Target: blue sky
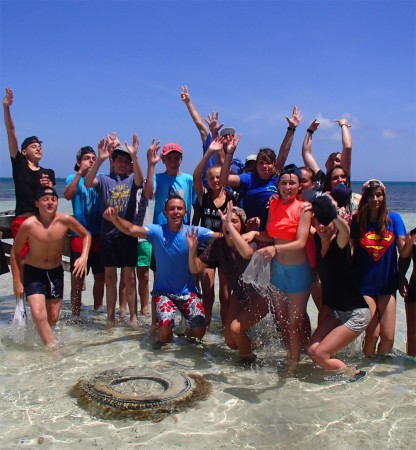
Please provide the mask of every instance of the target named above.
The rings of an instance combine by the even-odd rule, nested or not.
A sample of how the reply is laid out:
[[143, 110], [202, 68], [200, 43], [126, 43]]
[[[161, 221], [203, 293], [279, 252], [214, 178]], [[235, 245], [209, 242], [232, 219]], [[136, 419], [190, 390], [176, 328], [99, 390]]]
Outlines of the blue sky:
[[[122, 140], [130, 140], [134, 131], [140, 138], [140, 159], [144, 167], [146, 147], [154, 136], [163, 142], [179, 142], [184, 150], [183, 171], [191, 173], [202, 155], [199, 136], [180, 98], [180, 85], [187, 84], [194, 103], [204, 117], [216, 109], [226, 125], [235, 127], [242, 137], [236, 154], [242, 158], [264, 146], [278, 150], [287, 126], [285, 115], [290, 115], [293, 105], [298, 105], [304, 115], [287, 162], [301, 163], [301, 144], [308, 124], [315, 118], [321, 119], [321, 129], [314, 134], [314, 155], [322, 167], [329, 152], [340, 149], [340, 129], [332, 120], [346, 116], [353, 125], [353, 180], [377, 178], [387, 181], [416, 180], [416, 2], [412, 1], [139, 1], [0, 1], [0, 86], [3, 99], [5, 86], [11, 86], [16, 96], [12, 111], [20, 143], [26, 136], [37, 135], [44, 141], [43, 166], [53, 168], [58, 176], [65, 177], [72, 172], [75, 152], [83, 145], [96, 145], [106, 132], [117, 131]], [[0, 176], [11, 176], [6, 136], [3, 125], [0, 129]]]

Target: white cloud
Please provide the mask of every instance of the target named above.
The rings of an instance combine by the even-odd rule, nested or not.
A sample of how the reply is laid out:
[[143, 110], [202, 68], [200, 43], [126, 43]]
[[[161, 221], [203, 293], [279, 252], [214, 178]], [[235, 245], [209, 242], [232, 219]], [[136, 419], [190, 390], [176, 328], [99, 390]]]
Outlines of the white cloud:
[[333, 128], [335, 124], [333, 121], [333, 120], [326, 118], [321, 114], [323, 113], [319, 113], [316, 118], [317, 122], [321, 123], [320, 124], [320, 129], [325, 130], [327, 130]]
[[386, 139], [391, 139], [396, 138], [398, 134], [396, 130], [390, 129], [383, 129], [382, 132], [382, 137]]

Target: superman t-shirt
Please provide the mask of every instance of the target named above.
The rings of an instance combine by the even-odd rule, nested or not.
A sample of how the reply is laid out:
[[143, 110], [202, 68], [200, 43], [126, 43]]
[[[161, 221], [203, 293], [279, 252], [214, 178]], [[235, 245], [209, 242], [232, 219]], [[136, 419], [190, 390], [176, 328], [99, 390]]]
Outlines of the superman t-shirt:
[[404, 223], [400, 215], [394, 212], [388, 213], [391, 222], [386, 227], [384, 236], [378, 235], [375, 231], [376, 223], [369, 223], [368, 231], [360, 238], [358, 224], [356, 216], [353, 217], [351, 225], [351, 236], [354, 241], [353, 269], [361, 292], [364, 295], [374, 296], [386, 294], [393, 294], [397, 291], [398, 285], [397, 260], [397, 251], [396, 242], [398, 238], [406, 235], [406, 231]]

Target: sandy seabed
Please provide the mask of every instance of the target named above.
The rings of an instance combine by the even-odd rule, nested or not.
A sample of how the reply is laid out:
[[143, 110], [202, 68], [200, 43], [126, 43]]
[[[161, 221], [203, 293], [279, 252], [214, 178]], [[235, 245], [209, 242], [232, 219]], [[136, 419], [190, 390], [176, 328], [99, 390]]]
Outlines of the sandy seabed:
[[[416, 404], [416, 359], [405, 356], [405, 322], [403, 300], [398, 297], [397, 336], [394, 355], [383, 358], [368, 359], [362, 357], [358, 343], [347, 349], [343, 356], [351, 363], [367, 371], [369, 376], [355, 383], [347, 384], [336, 377], [328, 377], [305, 356], [302, 360], [297, 378], [279, 379], [277, 368], [284, 355], [279, 339], [267, 318], [253, 332], [258, 354], [264, 362], [264, 366], [245, 369], [238, 365], [236, 353], [224, 345], [219, 324], [218, 309], [214, 310], [215, 323], [201, 345], [192, 345], [182, 338], [175, 337], [174, 343], [162, 349], [155, 349], [150, 331], [150, 320], [142, 318], [138, 332], [131, 330], [127, 324], [120, 324], [109, 332], [106, 328], [106, 316], [92, 312], [91, 275], [87, 280], [87, 289], [83, 294], [84, 309], [81, 314], [84, 323], [76, 324], [71, 321], [69, 298], [70, 280], [66, 272], [64, 303], [57, 334], [62, 345], [55, 355], [43, 349], [30, 326], [24, 343], [15, 343], [10, 335], [10, 325], [15, 307], [10, 273], [1, 277], [0, 344], [1, 359], [0, 438], [2, 448], [87, 448], [275, 448], [365, 449], [386, 448], [414, 448], [414, 415]], [[188, 373], [202, 374], [212, 385], [212, 394], [195, 408], [167, 416], [160, 422], [129, 420], [107, 420], [95, 417], [80, 406], [70, 391], [80, 378], [108, 370], [132, 366], [163, 371], [166, 366]], [[316, 319], [315, 308], [310, 300], [309, 309], [313, 325]]]

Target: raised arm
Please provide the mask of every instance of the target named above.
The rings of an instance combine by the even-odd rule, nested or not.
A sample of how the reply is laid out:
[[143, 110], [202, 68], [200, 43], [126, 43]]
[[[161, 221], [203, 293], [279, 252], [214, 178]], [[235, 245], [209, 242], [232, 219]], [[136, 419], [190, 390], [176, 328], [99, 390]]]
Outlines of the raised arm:
[[97, 187], [99, 183], [98, 179], [96, 177], [99, 168], [102, 164], [109, 156], [108, 148], [107, 143], [108, 142], [103, 139], [102, 138], [98, 144], [98, 153], [97, 158], [93, 165], [85, 177], [84, 182], [85, 187]]
[[197, 255], [198, 243], [199, 245], [198, 238], [198, 229], [195, 227], [191, 227], [186, 230], [186, 236], [189, 250], [188, 255], [188, 261], [190, 272], [193, 274], [197, 274], [201, 272], [204, 268], [209, 267], [203, 263]]
[[302, 156], [305, 166], [310, 167], [316, 174], [320, 169], [312, 153], [312, 136], [315, 131], [320, 127], [320, 123], [315, 119], [310, 125], [306, 132], [304, 140], [302, 146]]
[[221, 168], [220, 179], [221, 184], [230, 186], [231, 187], [236, 187], [240, 186], [240, 176], [236, 175], [230, 173], [230, 168], [234, 153], [237, 147], [240, 140], [240, 136], [235, 136], [229, 135], [231, 138], [227, 138], [226, 145], [225, 158]]
[[204, 193], [203, 176], [205, 168], [209, 160], [213, 155], [222, 150], [223, 146], [222, 139], [217, 137], [210, 145], [195, 169], [193, 175], [194, 188], [200, 205], [202, 204], [202, 200]]
[[109, 207], [103, 212], [103, 217], [107, 220], [113, 223], [122, 233], [135, 237], [145, 239], [147, 238], [147, 230], [143, 227], [137, 226], [126, 220], [119, 217], [117, 213], [117, 209], [113, 207]]
[[294, 106], [291, 117], [285, 116], [288, 123], [288, 128], [279, 150], [279, 153], [276, 159], [275, 166], [277, 173], [281, 171], [285, 164], [291, 148], [293, 142], [294, 136], [295, 131], [302, 119], [301, 113], [298, 107]]
[[148, 164], [146, 180], [144, 192], [145, 199], [152, 199], [154, 194], [154, 182], [155, 168], [156, 164], [161, 160], [160, 155], [157, 154], [160, 148], [160, 141], [155, 142], [155, 139], [153, 139], [148, 149], [147, 154], [147, 158]]
[[243, 237], [240, 232], [236, 230], [232, 223], [233, 209], [233, 205], [232, 201], [228, 201], [226, 214], [223, 214], [221, 210], [217, 210], [220, 216], [222, 221], [230, 235], [237, 250], [243, 259], [251, 259], [254, 252], [253, 249]]
[[342, 136], [342, 144], [341, 163], [342, 167], [348, 171], [348, 173], [351, 173], [352, 153], [352, 138], [350, 130], [351, 125], [348, 123], [347, 119], [338, 119], [334, 122], [338, 123], [341, 128]]
[[5, 125], [6, 130], [8, 138], [8, 143], [10, 156], [15, 159], [19, 150], [18, 149], [18, 142], [16, 134], [15, 129], [14, 123], [11, 116], [10, 107], [13, 102], [13, 94], [12, 89], [8, 87], [6, 90], [6, 94], [3, 100], [4, 119]]
[[77, 191], [79, 183], [82, 177], [85, 177], [90, 167], [90, 161], [81, 159], [79, 162], [79, 167], [78, 171], [75, 175], [75, 176], [72, 180], [66, 187], [64, 191], [64, 196], [66, 200], [71, 200], [75, 195]]
[[185, 84], [184, 86], [181, 86], [181, 99], [185, 104], [191, 117], [199, 132], [201, 139], [203, 145], [208, 137], [209, 131], [202, 118], [200, 114], [192, 102], [188, 88]]
[[126, 140], [125, 145], [132, 159], [134, 176], [134, 182], [137, 187], [143, 187], [144, 179], [142, 169], [138, 157], [139, 140], [137, 134], [133, 134], [132, 145], [129, 145]]

